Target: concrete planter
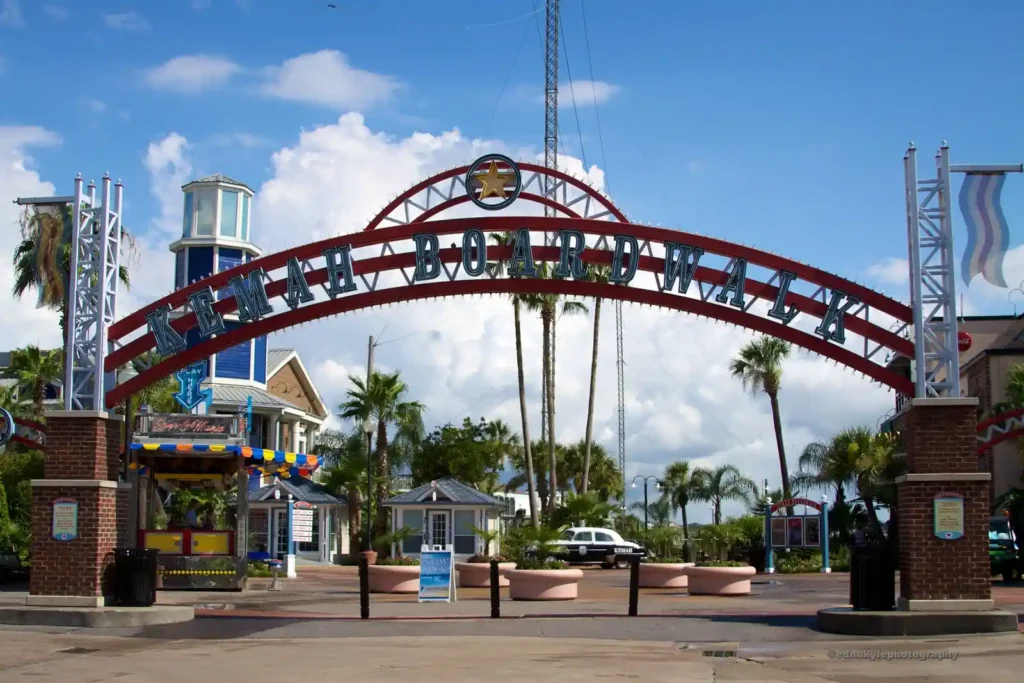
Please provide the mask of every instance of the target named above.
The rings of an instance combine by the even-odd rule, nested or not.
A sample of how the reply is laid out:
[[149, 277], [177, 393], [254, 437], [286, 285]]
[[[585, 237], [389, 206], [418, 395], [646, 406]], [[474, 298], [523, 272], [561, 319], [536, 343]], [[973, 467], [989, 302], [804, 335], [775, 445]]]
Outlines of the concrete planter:
[[509, 581], [509, 595], [514, 600], [540, 601], [559, 600], [572, 600], [577, 598], [578, 581], [582, 578], [583, 574], [580, 569], [568, 569], [538, 570], [528, 570], [514, 569], [505, 573]]
[[751, 591], [750, 579], [756, 574], [756, 570], [752, 566], [736, 567], [706, 567], [690, 566], [685, 569], [688, 579], [688, 590], [691, 595], [748, 595]]
[[[464, 563], [460, 562], [455, 564], [459, 580], [458, 587], [490, 587], [490, 563]], [[499, 574], [498, 587], [506, 587], [510, 585], [505, 573], [516, 568], [516, 562], [507, 562], [498, 564]]]
[[420, 567], [416, 565], [372, 565], [368, 567], [369, 572], [368, 577], [369, 589], [371, 593], [418, 593], [419, 587]]
[[639, 588], [688, 588], [688, 576], [685, 569], [694, 566], [694, 563], [647, 563], [641, 562], [639, 570]]

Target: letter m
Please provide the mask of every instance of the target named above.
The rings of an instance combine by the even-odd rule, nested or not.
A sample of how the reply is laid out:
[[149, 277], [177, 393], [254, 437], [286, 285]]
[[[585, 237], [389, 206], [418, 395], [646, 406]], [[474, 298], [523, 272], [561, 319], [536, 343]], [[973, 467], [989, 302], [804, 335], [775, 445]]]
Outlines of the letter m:
[[254, 322], [273, 312], [267, 296], [264, 284], [265, 271], [261, 268], [257, 268], [245, 276], [235, 276], [229, 282], [234, 291], [238, 309], [239, 320], [243, 322]]

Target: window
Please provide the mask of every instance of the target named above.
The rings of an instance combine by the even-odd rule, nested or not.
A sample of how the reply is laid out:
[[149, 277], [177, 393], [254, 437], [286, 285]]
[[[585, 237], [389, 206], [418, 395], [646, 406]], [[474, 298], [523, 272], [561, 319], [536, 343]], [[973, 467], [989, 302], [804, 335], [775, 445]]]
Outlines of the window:
[[195, 235], [200, 236], [212, 236], [214, 233], [214, 224], [217, 194], [215, 189], [201, 189], [195, 193], [197, 206], [197, 215]]
[[614, 539], [608, 534], [603, 532], [595, 532], [595, 537], [597, 542], [614, 543]]
[[582, 531], [576, 533], [574, 541], [581, 542], [593, 542], [593, 536], [592, 532], [588, 531]]
[[406, 510], [402, 512], [402, 526], [413, 529], [414, 534], [404, 540], [402, 544], [402, 550], [403, 554], [420, 553], [423, 542], [423, 510]]
[[190, 192], [185, 194], [183, 221], [183, 236], [188, 237], [191, 233], [194, 216], [193, 193]]
[[243, 194], [241, 200], [242, 204], [241, 223], [241, 239], [247, 241], [249, 238], [249, 205], [250, 199], [247, 195]]
[[457, 510], [454, 514], [454, 552], [457, 554], [474, 554], [476, 551], [476, 538], [474, 530], [475, 522], [475, 511], [469, 510]]
[[238, 207], [238, 191], [222, 190], [222, 198], [220, 220], [220, 235], [233, 238], [238, 236], [237, 229]]
[[568, 541], [572, 541], [574, 537], [574, 531], [570, 530], [566, 530], [562, 535], [562, 540]]
[[311, 541], [307, 542], [296, 542], [298, 552], [310, 553], [319, 551], [319, 543], [320, 539], [319, 534], [319, 510], [314, 510], [312, 516], [312, 528]]

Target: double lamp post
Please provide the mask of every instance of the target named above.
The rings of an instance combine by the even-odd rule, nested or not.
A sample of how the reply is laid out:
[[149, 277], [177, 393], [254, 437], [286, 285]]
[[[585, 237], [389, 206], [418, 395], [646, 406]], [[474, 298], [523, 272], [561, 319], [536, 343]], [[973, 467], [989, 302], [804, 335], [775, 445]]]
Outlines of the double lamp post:
[[657, 490], [661, 490], [662, 482], [656, 476], [652, 475], [644, 476], [638, 475], [633, 478], [631, 488], [635, 489], [637, 485], [636, 482], [638, 478], [644, 482], [644, 527], [645, 531], [649, 529], [648, 514], [649, 516], [648, 488], [650, 480], [654, 480]]

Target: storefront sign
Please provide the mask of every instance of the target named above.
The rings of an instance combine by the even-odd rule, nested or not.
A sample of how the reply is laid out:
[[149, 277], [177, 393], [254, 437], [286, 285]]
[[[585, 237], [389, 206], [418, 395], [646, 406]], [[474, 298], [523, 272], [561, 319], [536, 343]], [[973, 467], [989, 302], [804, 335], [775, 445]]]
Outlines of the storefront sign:
[[52, 537], [59, 541], [70, 541], [78, 538], [78, 503], [72, 498], [58, 498], [53, 502], [52, 525]]
[[934, 524], [934, 535], [943, 540], [955, 540], [961, 538], [964, 533], [964, 505], [963, 498], [958, 495], [947, 495], [940, 497], [936, 497], [933, 502]]
[[236, 417], [232, 415], [200, 415], [178, 414], [160, 414], [146, 417], [149, 423], [148, 429], [140, 434], [153, 438], [226, 438], [230, 436]]
[[15, 433], [15, 427], [13, 417], [6, 409], [0, 408], [0, 447], [6, 444]]
[[451, 602], [453, 579], [453, 551], [431, 551], [423, 550], [420, 555], [419, 602]]
[[298, 542], [312, 542], [313, 513], [313, 509], [302, 509], [297, 507], [293, 511], [293, 541]]

